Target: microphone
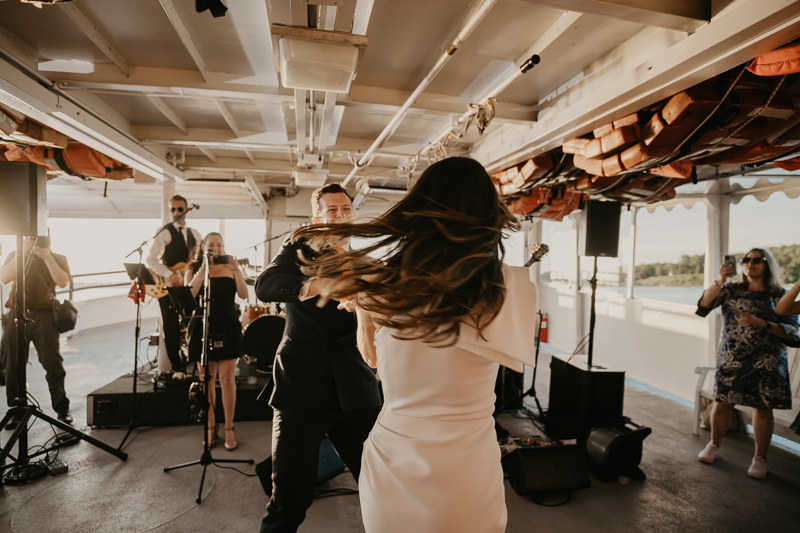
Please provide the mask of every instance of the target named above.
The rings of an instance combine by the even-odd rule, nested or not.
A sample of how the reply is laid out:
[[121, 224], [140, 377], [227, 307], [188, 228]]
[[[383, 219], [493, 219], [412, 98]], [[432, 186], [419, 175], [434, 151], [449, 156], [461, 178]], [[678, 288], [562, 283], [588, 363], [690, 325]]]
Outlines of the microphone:
[[190, 204], [189, 208], [191, 209], [195, 209], [199, 210], [200, 209], [200, 205], [196, 204]]
[[530, 267], [533, 263], [538, 262], [549, 252], [549, 247], [545, 244], [540, 244], [535, 246], [531, 250], [532, 254], [530, 258], [524, 265], [524, 267]]

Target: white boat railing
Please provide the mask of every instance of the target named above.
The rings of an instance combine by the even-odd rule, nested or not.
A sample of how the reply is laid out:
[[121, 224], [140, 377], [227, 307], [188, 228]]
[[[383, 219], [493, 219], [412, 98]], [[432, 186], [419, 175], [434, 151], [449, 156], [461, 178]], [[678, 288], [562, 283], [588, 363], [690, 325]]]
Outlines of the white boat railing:
[[125, 274], [127, 272], [123, 270], [124, 271], [114, 271], [94, 273], [75, 274], [71, 275], [68, 287], [63, 289], [56, 289], [56, 295], [64, 294], [68, 294], [68, 299], [73, 300], [74, 292], [93, 289], [123, 287], [131, 285], [131, 281], [111, 283], [85, 284], [85, 285], [75, 286], [75, 278]]

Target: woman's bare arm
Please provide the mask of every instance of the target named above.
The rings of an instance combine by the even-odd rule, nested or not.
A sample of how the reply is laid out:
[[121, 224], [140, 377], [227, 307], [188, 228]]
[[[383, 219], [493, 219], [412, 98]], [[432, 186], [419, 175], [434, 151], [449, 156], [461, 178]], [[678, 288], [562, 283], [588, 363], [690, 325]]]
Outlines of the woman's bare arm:
[[798, 281], [794, 286], [785, 293], [775, 307], [775, 313], [782, 315], [796, 315], [800, 314], [800, 301], [798, 301], [798, 296], [800, 293], [800, 275]]
[[377, 330], [376, 326], [369, 311], [364, 310], [358, 307], [356, 311], [358, 321], [357, 340], [358, 347], [364, 361], [372, 368], [377, 368], [377, 356], [376, 349], [374, 344], [375, 334]]

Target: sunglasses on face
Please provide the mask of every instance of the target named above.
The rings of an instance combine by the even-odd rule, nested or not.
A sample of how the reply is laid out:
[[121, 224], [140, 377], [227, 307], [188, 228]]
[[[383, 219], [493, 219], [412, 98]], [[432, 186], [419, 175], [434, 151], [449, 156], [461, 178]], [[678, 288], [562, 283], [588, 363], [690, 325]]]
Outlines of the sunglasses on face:
[[761, 262], [765, 262], [765, 258], [761, 257], [749, 258], [751, 257], [743, 257], [741, 261], [742, 264], [747, 264], [751, 262], [752, 259], [753, 264], [757, 265], [763, 263]]
[[185, 211], [185, 208], [183, 207], [171, 207], [170, 210], [172, 212], [176, 212], [181, 213]]

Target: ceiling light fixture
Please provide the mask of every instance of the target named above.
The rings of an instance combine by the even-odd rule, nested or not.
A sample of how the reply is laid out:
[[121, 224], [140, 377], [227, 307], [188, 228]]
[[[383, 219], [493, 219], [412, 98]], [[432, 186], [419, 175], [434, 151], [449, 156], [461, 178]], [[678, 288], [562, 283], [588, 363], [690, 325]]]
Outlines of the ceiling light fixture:
[[295, 27], [273, 24], [271, 28], [275, 55], [276, 70], [280, 71], [281, 85], [286, 88], [315, 90], [338, 93], [348, 93], [356, 73], [356, 69], [366, 47], [368, 40], [366, 36], [356, 35], [347, 33]]

